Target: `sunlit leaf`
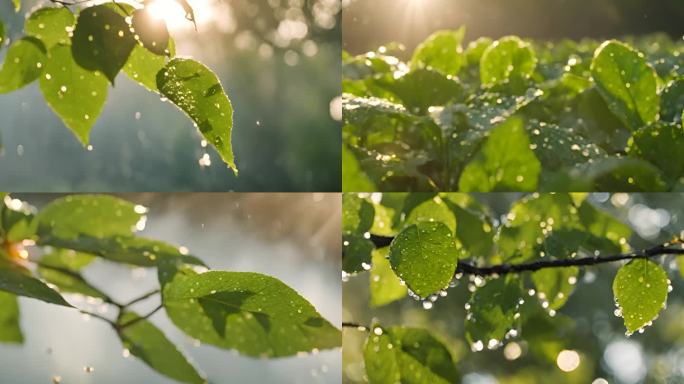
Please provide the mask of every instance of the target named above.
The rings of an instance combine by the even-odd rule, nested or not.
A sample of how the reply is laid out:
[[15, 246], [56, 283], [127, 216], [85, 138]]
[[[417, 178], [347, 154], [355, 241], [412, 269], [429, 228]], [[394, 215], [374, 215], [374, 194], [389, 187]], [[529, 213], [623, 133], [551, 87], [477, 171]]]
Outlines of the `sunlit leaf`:
[[342, 199], [343, 199], [342, 208], [342, 231], [346, 234], [363, 234], [371, 229], [374, 219], [374, 209], [372, 204], [365, 199], [360, 197], [356, 194], [350, 193], [344, 193]]
[[106, 78], [99, 73], [86, 70], [73, 61], [71, 50], [69, 46], [58, 44], [50, 50], [43, 74], [40, 78], [40, 88], [47, 103], [62, 120], [67, 127], [71, 129], [84, 146], [89, 142], [89, 133], [103, 109], [107, 96], [108, 87]]
[[38, 266], [37, 271], [44, 280], [57, 287], [60, 292], [76, 293], [97, 298], [105, 298], [108, 296], [89, 283], [78, 271], [92, 262], [94, 258], [93, 256], [66, 250], [55, 250], [55, 251], [42, 257]]
[[407, 285], [413, 292], [422, 297], [426, 297], [447, 287], [455, 272], [458, 256], [458, 249], [452, 231], [444, 224], [440, 222], [420, 222], [403, 229], [392, 242], [390, 248], [389, 260], [394, 271]]
[[666, 272], [657, 264], [647, 259], [636, 259], [620, 268], [613, 282], [613, 290], [616, 302], [623, 318], [627, 334], [631, 334], [651, 324], [657, 317], [661, 310], [665, 307], [668, 294], [669, 281]]
[[326, 349], [341, 346], [341, 332], [321, 316], [310, 303], [291, 288], [275, 278], [257, 273], [215, 271], [198, 274], [188, 269], [168, 264], [160, 268], [160, 281], [164, 282], [163, 303], [168, 315], [175, 325], [190, 336], [202, 342], [229, 349], [235, 349], [241, 353], [250, 356], [274, 357], [295, 355], [299, 352], [309, 352], [315, 349]]
[[464, 62], [464, 57], [461, 46], [466, 29], [462, 27], [454, 31], [447, 31], [449, 30], [435, 32], [420, 44], [414, 52], [411, 61], [411, 67], [416, 68], [428, 67], [446, 75], [456, 76]]
[[611, 111], [626, 125], [633, 130], [654, 123], [658, 117], [659, 107], [659, 97], [657, 93], [657, 76], [653, 68], [649, 66], [642, 54], [626, 44], [612, 40], [604, 43], [596, 51], [591, 66], [592, 75], [599, 91], [607, 103]]
[[108, 5], [104, 4], [87, 8], [81, 11], [72, 37], [72, 51], [75, 62], [85, 69], [92, 71], [96, 70], [102, 72], [112, 84], [118, 73], [124, 66], [136, 43], [129, 25], [122, 16]]
[[1, 70], [0, 68], [0, 94], [12, 92], [25, 86], [38, 79], [42, 71], [46, 61], [46, 53], [44, 45], [37, 39], [29, 37], [25, 37], [11, 44], [8, 50]]
[[369, 277], [370, 295], [370, 305], [373, 307], [379, 307], [400, 299], [407, 295], [407, 288], [394, 273], [388, 260], [389, 248], [386, 247], [372, 251], [372, 264]]
[[168, 377], [183, 383], [205, 383], [206, 381], [197, 370], [169, 339], [165, 336], [163, 332], [150, 322], [146, 320], [140, 320], [139, 316], [132, 312], [123, 312], [116, 321], [119, 326], [132, 323], [118, 332], [123, 345], [130, 353], [143, 361], [151, 368]]
[[237, 174], [237, 168], [234, 161], [231, 139], [233, 108], [216, 75], [209, 69], [200, 63], [190, 59], [174, 59], [167, 64], [164, 69], [157, 74], [157, 86], [161, 93], [188, 115], [196, 124], [198, 128], [207, 141], [216, 148], [224, 162]]
[[79, 235], [86, 235], [100, 238], [110, 236], [132, 234], [145, 209], [125, 200], [108, 195], [68, 195], [68, 196], [53, 200], [40, 211], [36, 218], [38, 222], [38, 236], [44, 236], [62, 238], [75, 238]]
[[170, 37], [165, 20], [164, 19], [156, 17], [145, 9], [134, 10], [132, 17], [132, 26], [142, 45], [149, 51], [158, 55], [166, 55]]
[[455, 216], [444, 201], [438, 197], [436, 197], [419, 204], [410, 211], [404, 222], [404, 226], [408, 226], [422, 222], [439, 222], [445, 224], [453, 234], [456, 230], [457, 224]]
[[459, 382], [460, 378], [452, 356], [448, 348], [428, 331], [424, 329], [401, 327], [382, 328], [376, 325], [371, 331], [364, 346], [364, 360], [369, 383], [374, 384], [393, 384], [397, 383], [416, 384], [446, 384]]
[[53, 8], [41, 8], [31, 13], [26, 20], [24, 28], [26, 35], [32, 36], [42, 41], [45, 46], [48, 50], [57, 44], [70, 44], [70, 37], [67, 30], [75, 25], [75, 19], [73, 14], [67, 7], [55, 7]]
[[490, 86], [505, 83], [513, 79], [526, 79], [532, 75], [536, 66], [537, 60], [534, 52], [529, 44], [514, 36], [509, 36], [501, 39], [490, 45], [483, 53], [480, 62], [480, 73], [481, 83], [485, 86]]
[[350, 150], [346, 146], [342, 146], [342, 186], [343, 192], [350, 192], [357, 191], [372, 192], [377, 190], [377, 189], [369, 178], [367, 174], [362, 170], [358, 161]]
[[675, 180], [684, 175], [684, 156], [681, 156], [681, 150], [684, 146], [684, 130], [681, 126], [674, 123], [657, 123], [642, 128], [635, 132], [628, 149], [629, 154], [646, 160], [660, 168], [668, 178]]

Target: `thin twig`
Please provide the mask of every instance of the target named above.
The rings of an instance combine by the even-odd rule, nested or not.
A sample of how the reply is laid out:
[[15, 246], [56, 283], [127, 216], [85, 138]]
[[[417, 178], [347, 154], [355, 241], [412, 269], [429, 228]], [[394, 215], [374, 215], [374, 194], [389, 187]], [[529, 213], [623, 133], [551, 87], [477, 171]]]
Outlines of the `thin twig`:
[[147, 293], [128, 302], [124, 304], [123, 303], [123, 307], [128, 307], [139, 302], [147, 299], [159, 293], [160, 291], [158, 288]]
[[85, 315], [87, 315], [101, 320], [106, 322], [111, 325], [111, 326], [116, 328], [116, 323], [113, 321], [103, 316], [96, 313], [90, 312], [85, 310], [79, 309], [79, 312]]
[[368, 327], [361, 325], [357, 323], [351, 322], [343, 322], [342, 325], [343, 328], [352, 328], [357, 330], [364, 331], [368, 330]]
[[117, 330], [120, 331], [137, 323], [141, 321], [146, 320], [160, 310], [163, 306], [164, 305], [160, 304], [158, 306], [146, 315], [141, 317], [138, 317], [120, 325], [116, 326]]
[[[569, 267], [572, 266], [589, 266], [615, 262], [617, 261], [637, 259], [647, 259], [663, 255], [684, 255], [684, 249], [681, 244], [674, 244], [666, 243], [646, 249], [606, 256], [595, 256], [564, 259], [557, 259], [541, 260], [527, 263], [513, 264], [503, 264], [480, 267], [464, 261], [459, 261], [456, 268], [455, 274], [461, 274], [483, 276], [503, 275], [511, 273], [533, 272], [541, 269]], [[386, 237], [371, 235], [370, 240], [379, 248], [390, 245], [393, 239], [392, 237]]]

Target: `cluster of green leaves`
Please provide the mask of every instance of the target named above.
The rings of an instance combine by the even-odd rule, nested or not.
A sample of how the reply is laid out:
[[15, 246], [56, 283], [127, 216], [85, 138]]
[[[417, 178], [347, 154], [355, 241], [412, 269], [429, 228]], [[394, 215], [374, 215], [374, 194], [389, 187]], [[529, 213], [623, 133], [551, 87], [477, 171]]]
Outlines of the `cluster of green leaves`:
[[145, 208], [114, 197], [103, 195], [73, 195], [54, 200], [39, 211], [25, 203], [6, 195], [0, 207], [0, 308], [0, 343], [23, 343], [17, 295], [67, 307], [73, 307], [62, 294], [75, 294], [98, 300], [119, 310], [116, 319], [100, 318], [109, 322], [120, 338], [124, 348], [158, 372], [180, 382], [203, 383], [205, 379], [183, 354], [148, 318], [132, 311], [129, 304], [119, 304], [98, 287], [87, 281], [82, 272], [92, 262], [99, 260], [133, 266], [158, 269], [162, 307], [173, 324], [190, 337], [204, 343], [256, 357], [280, 357], [341, 346], [341, 332], [320, 315], [308, 301], [294, 290], [276, 278], [256, 273], [208, 270], [201, 260], [170, 244], [138, 236], [134, 232], [144, 218]]
[[[343, 202], [343, 218], [346, 237], [344, 245], [344, 267], [346, 276], [368, 272], [371, 307], [376, 308], [409, 297], [422, 301], [424, 309], [429, 309], [452, 288], [462, 284], [467, 285], [469, 297], [465, 303], [466, 315], [464, 321], [465, 336], [473, 351], [499, 348], [511, 340], [534, 338], [541, 328], [555, 329], [550, 324], [562, 323], [566, 316], [559, 312], [575, 289], [581, 272], [578, 266], [544, 268], [524, 273], [470, 275], [458, 269], [460, 262], [476, 268], [502, 264], [517, 264], [619, 254], [628, 251], [632, 230], [610, 214], [594, 206], [584, 193], [530, 194], [513, 202], [504, 218], [494, 217], [489, 206], [464, 193], [410, 193], [354, 194], [346, 193]], [[427, 330], [398, 326], [389, 327], [376, 323], [370, 329], [364, 349], [365, 366], [371, 383], [453, 383], [456, 363], [446, 346]], [[620, 267], [612, 285], [618, 315], [623, 317], [627, 335], [649, 326], [665, 306], [670, 284], [666, 271], [657, 263], [647, 258], [635, 258]], [[372, 237], [393, 239], [388, 246], [376, 249]]]
[[[113, 87], [116, 77], [122, 72], [148, 90], [173, 103], [192, 120], [208, 143], [215, 147], [223, 160], [233, 171], [237, 172], [231, 143], [232, 119], [232, 106], [217, 76], [208, 68], [195, 60], [175, 57], [175, 46], [164, 21], [153, 17], [144, 7], [139, 9], [125, 3], [104, 3], [76, 11], [64, 6], [44, 7], [33, 10], [27, 17], [24, 28], [24, 36], [14, 41], [8, 48], [0, 74], [0, 94], [10, 93], [37, 80], [46, 102], [84, 146], [88, 146], [90, 131], [104, 108], [110, 83]], [[188, 19], [193, 20], [192, 7], [184, 0], [179, 0], [188, 13]], [[4, 42], [4, 28], [0, 21], [0, 39]]]
[[343, 55], [343, 186], [345, 191], [427, 191], [436, 190], [472, 192], [507, 191], [659, 191], [684, 189], [684, 162], [679, 150], [684, 144], [682, 117], [684, 109], [684, 42], [657, 35], [622, 41], [565, 40], [556, 43], [529, 41], [511, 35], [495, 41], [482, 37], [462, 47], [465, 29], [435, 32], [416, 48], [408, 62], [402, 62], [403, 48], [396, 44], [357, 56]]

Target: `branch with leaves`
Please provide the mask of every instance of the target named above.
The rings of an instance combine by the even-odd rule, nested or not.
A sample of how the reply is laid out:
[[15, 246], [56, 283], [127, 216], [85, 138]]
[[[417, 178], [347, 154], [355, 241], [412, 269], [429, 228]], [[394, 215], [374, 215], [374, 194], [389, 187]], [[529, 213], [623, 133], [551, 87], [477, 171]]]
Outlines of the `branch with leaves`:
[[[6, 194], [0, 205], [0, 337], [0, 343], [23, 343], [23, 333], [19, 324], [18, 295], [74, 309], [109, 324], [119, 337], [124, 348], [158, 372], [179, 382], [204, 383], [206, 378], [165, 335], [151, 321], [152, 316], [163, 310], [175, 326], [191, 338], [220, 348], [234, 350], [247, 356], [269, 358], [289, 356], [342, 346], [340, 330], [324, 319], [304, 297], [276, 278], [258, 273], [225, 271], [212, 271], [198, 258], [188, 254], [185, 248], [138, 236], [135, 232], [144, 228], [146, 208], [111, 196], [103, 195], [73, 195], [54, 200], [39, 210]], [[83, 270], [97, 259], [104, 261], [157, 270], [159, 287], [125, 302], [117, 300], [83, 277]], [[78, 295], [114, 307], [117, 313], [115, 317], [77, 307], [62, 294]], [[132, 310], [133, 305], [158, 296], [161, 303], [145, 314], [138, 314]]]
[[[0, 94], [10, 93], [37, 81], [48, 105], [85, 147], [89, 147], [90, 132], [104, 108], [110, 84], [114, 86], [117, 76], [122, 72], [135, 82], [175, 105], [190, 118], [208, 144], [213, 146], [227, 165], [237, 174], [231, 141], [233, 122], [233, 111], [231, 103], [215, 73], [201, 63], [192, 59], [176, 57], [175, 45], [165, 21], [154, 17], [147, 9], [148, 2], [133, 5], [122, 2], [112, 2], [90, 6], [79, 0], [51, 0], [57, 7], [43, 7], [33, 10], [26, 19], [23, 37], [14, 41], [9, 47], [0, 74]], [[189, 21], [195, 23], [193, 8], [184, 0], [178, 0], [185, 10]], [[0, 42], [5, 40], [5, 30], [0, 21]]]
[[[683, 240], [677, 236], [661, 244], [640, 249], [630, 245], [633, 240], [632, 229], [587, 199], [587, 193], [530, 194], [516, 200], [510, 195], [494, 195], [513, 201], [508, 213], [493, 215], [491, 206], [466, 193], [385, 193], [381, 194], [345, 194], [343, 198], [343, 280], [347, 281], [369, 273], [370, 308], [378, 308], [408, 297], [421, 302], [427, 311], [440, 303], [450, 290], [461, 286], [467, 288], [464, 325], [465, 337], [473, 352], [499, 348], [513, 341], [525, 341], [526, 331], [539, 326], [537, 322], [551, 323], [572, 295], [580, 279], [583, 268], [611, 264], [619, 264], [612, 286], [617, 315], [622, 317], [627, 335], [645, 330], [665, 308], [667, 297], [672, 288], [667, 272], [660, 264], [659, 256], [684, 256]], [[389, 327], [376, 321], [371, 324], [363, 324], [351, 319], [342, 324], [344, 328], [368, 333], [363, 356], [370, 383], [395, 382], [416, 375], [430, 378], [429, 382], [450, 383], [459, 381], [456, 365], [448, 348], [429, 330], [398, 325]], [[682, 268], [684, 258], [676, 258]], [[403, 364], [409, 356], [413, 364]]]

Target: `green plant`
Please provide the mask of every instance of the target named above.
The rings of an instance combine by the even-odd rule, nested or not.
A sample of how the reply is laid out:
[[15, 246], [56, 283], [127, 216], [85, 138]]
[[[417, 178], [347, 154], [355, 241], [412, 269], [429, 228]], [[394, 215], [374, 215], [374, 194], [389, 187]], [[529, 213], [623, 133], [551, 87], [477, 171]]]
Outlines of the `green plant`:
[[[570, 341], [572, 321], [562, 310], [583, 277], [583, 270], [594, 266], [619, 264], [612, 284], [617, 316], [622, 318], [626, 335], [644, 332], [663, 311], [672, 286], [664, 266], [668, 255], [684, 255], [684, 240], [679, 236], [653, 246], [632, 234], [632, 228], [590, 201], [586, 193], [531, 194], [526, 196], [494, 194], [480, 197], [461, 193], [410, 193], [354, 194], [346, 193], [343, 202], [344, 251], [343, 256], [344, 281], [368, 279], [369, 308], [378, 310], [392, 303], [398, 303], [384, 313], [396, 313], [402, 299], [410, 297], [420, 302], [426, 311], [443, 301], [458, 301], [448, 310], [450, 328], [461, 332], [473, 352], [514, 346], [520, 352], [521, 345], [547, 364], [549, 359], [555, 363], [558, 355]], [[353, 318], [343, 324], [350, 332], [367, 334], [363, 351], [366, 375], [370, 383], [454, 383], [460, 381], [457, 358], [448, 346], [459, 343], [449, 334], [449, 345], [444, 340], [444, 329], [436, 336], [432, 330], [401, 324], [401, 320], [413, 322], [428, 315], [414, 314], [400, 318], [398, 325], [384, 324], [374, 316], [378, 311], [361, 311], [365, 323]], [[562, 382], [585, 382], [589, 375], [583, 378], [561, 377]], [[466, 309], [462, 322], [453, 311], [456, 306]], [[500, 216], [491, 213], [497, 204], [499, 212], [508, 212]], [[684, 258], [677, 257], [681, 272]], [[410, 303], [401, 306], [407, 311]], [[345, 313], [354, 313], [351, 306]]]
[[[108, 323], [120, 338], [126, 353], [137, 357], [158, 372], [180, 382], [203, 383], [205, 379], [177, 348], [148, 318], [163, 309], [174, 325], [193, 339], [221, 348], [235, 350], [244, 355], [263, 358], [288, 356], [341, 346], [341, 332], [322, 317], [308, 301], [278, 279], [258, 273], [223, 271], [212, 271], [198, 258], [187, 254], [187, 250], [159, 241], [137, 236], [134, 232], [145, 224], [145, 208], [111, 196], [101, 195], [70, 195], [53, 201], [38, 211], [24, 202], [5, 195], [0, 213], [0, 343], [23, 343], [23, 335], [19, 325], [18, 295], [74, 309]], [[82, 271], [97, 258], [110, 262], [146, 268], [156, 268], [160, 287], [125, 303], [117, 301], [83, 276]], [[63, 297], [62, 293], [78, 294], [116, 309], [119, 315], [113, 318], [79, 309]], [[161, 304], [149, 313], [137, 315], [130, 306], [157, 295], [161, 295]]]
[[684, 129], [681, 122], [684, 109], [684, 68], [681, 61], [684, 42], [659, 35], [601, 42], [591, 40], [547, 42], [523, 40], [512, 35], [495, 41], [482, 37], [462, 47], [465, 29], [454, 30], [436, 32], [415, 49], [410, 60], [402, 61], [403, 48], [396, 43], [359, 56], [343, 55], [344, 126], [343, 131], [343, 178], [345, 191], [428, 191], [433, 190], [473, 192], [506, 191], [650, 191], [681, 190], [684, 164], [678, 150], [684, 143]]
[[[105, 104], [110, 83], [113, 87], [120, 71], [150, 91], [173, 103], [190, 118], [208, 143], [214, 146], [226, 164], [237, 174], [231, 142], [233, 109], [230, 102], [217, 76], [208, 68], [195, 60], [176, 57], [175, 46], [164, 21], [153, 17], [146, 9], [147, 1], [141, 9], [128, 4], [114, 2], [79, 8], [80, 1], [54, 1], [57, 7], [43, 7], [32, 11], [26, 20], [24, 28], [25, 36], [15, 41], [9, 46], [0, 75], [0, 94], [10, 93], [37, 80], [46, 102], [84, 146], [88, 146], [90, 132]], [[188, 20], [194, 22], [193, 8], [184, 0], [178, 0], [186, 11]], [[0, 37], [4, 37], [4, 27], [0, 27]], [[19, 10], [19, 1], [15, 0], [16, 9]]]

